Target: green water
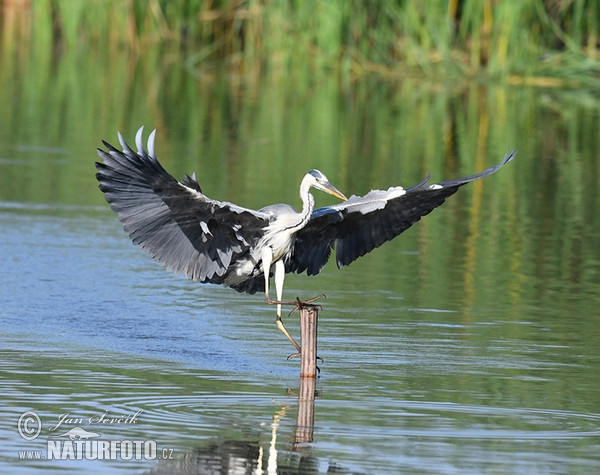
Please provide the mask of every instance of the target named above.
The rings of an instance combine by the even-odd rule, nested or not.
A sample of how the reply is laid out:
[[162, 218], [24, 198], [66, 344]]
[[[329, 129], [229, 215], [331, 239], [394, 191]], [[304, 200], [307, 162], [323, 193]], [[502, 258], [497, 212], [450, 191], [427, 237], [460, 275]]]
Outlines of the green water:
[[[600, 337], [599, 104], [595, 91], [525, 89], [495, 84], [365, 80], [341, 85], [334, 77], [246, 76], [224, 68], [187, 68], [175, 58], [155, 52], [137, 59], [117, 53], [37, 57], [4, 51], [0, 73], [0, 295], [2, 330], [0, 381], [0, 467], [11, 473], [82, 471], [104, 473], [319, 473], [334, 469], [346, 473], [593, 473], [600, 468], [599, 356]], [[101, 138], [115, 142], [118, 129], [131, 141], [139, 125], [158, 129], [157, 152], [165, 167], [178, 178], [195, 170], [206, 195], [256, 208], [279, 201], [299, 205], [298, 184], [305, 171], [319, 167], [347, 196], [400, 184], [410, 186], [430, 173], [434, 181], [470, 174], [497, 163], [508, 148], [518, 148], [518, 158], [494, 176], [466, 188], [403, 235], [341, 271], [332, 262], [319, 277], [287, 276], [286, 297], [328, 294], [320, 314], [319, 353], [324, 359], [317, 387], [312, 442], [297, 443], [298, 361], [284, 359], [293, 349], [274, 326], [274, 311], [258, 296], [243, 295], [224, 288], [200, 285], [167, 273], [131, 244], [97, 188], [93, 164]], [[171, 460], [48, 460], [47, 445], [65, 413], [73, 420], [59, 430], [80, 426], [109, 440], [152, 440]], [[24, 411], [35, 411], [43, 422], [39, 437], [29, 441], [19, 436], [17, 423]], [[119, 418], [140, 412], [135, 423], [93, 424], [104, 413]], [[21, 450], [40, 451], [41, 461], [19, 460]], [[317, 204], [331, 203], [331, 197], [318, 194]], [[287, 325], [297, 335], [297, 320], [292, 316]]]

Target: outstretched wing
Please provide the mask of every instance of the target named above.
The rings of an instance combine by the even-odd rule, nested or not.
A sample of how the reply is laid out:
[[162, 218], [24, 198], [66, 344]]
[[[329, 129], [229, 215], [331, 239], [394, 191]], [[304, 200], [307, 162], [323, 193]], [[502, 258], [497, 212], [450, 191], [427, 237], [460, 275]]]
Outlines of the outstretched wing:
[[222, 283], [228, 268], [240, 256], [246, 253], [260, 237], [261, 229], [268, 224], [268, 216], [264, 213], [243, 208], [230, 203], [210, 199], [203, 194], [195, 176], [186, 176], [180, 183], [168, 173], [157, 160], [154, 150], [155, 130], [149, 135], [147, 152], [142, 143], [143, 127], [138, 130], [136, 137], [137, 154], [130, 148], [119, 133], [122, 152], [104, 141], [107, 151], [98, 148], [98, 153], [104, 163], [96, 163], [99, 187], [134, 243], [138, 245], [169, 270], [203, 282]]
[[354, 196], [342, 203], [314, 210], [310, 220], [306, 226], [297, 233], [293, 254], [287, 263], [287, 271], [300, 273], [306, 270], [309, 275], [318, 274], [326, 264], [334, 247], [336, 248], [336, 259], [338, 267], [345, 266], [379, 246], [397, 236], [444, 202], [447, 197], [455, 193], [460, 186], [491, 174], [513, 159], [516, 151], [507, 154], [499, 164], [475, 175], [426, 186], [428, 179], [408, 189], [397, 187], [386, 190], [374, 190], [362, 197]]

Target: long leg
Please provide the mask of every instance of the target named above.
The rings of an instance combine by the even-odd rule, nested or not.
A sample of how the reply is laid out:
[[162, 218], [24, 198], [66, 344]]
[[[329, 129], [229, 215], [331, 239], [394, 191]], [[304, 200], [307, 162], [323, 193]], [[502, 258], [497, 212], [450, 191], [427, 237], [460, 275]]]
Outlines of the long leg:
[[283, 287], [285, 275], [285, 268], [283, 260], [278, 260], [275, 264], [275, 268], [274, 277], [276, 293], [278, 303], [277, 304], [277, 314], [279, 319], [281, 319], [281, 315], [282, 303], [281, 305], [283, 291]]
[[272, 260], [272, 253], [271, 248], [267, 247], [262, 250], [261, 261], [262, 261], [264, 277], [265, 281], [265, 297], [268, 303], [270, 301], [269, 282], [269, 277]]
[[277, 319], [276, 323], [278, 327], [284, 334], [294, 346], [299, 353], [301, 349], [299, 344], [293, 339], [284, 326], [281, 317], [281, 304], [282, 298], [283, 286], [285, 275], [285, 266], [283, 261], [281, 259], [275, 263], [275, 269], [274, 276], [277, 298]]
[[275, 262], [275, 283], [277, 298], [276, 302], [270, 298], [269, 285], [269, 277], [272, 260], [272, 252], [270, 248], [265, 248], [262, 253], [261, 257], [263, 266], [263, 270], [265, 278], [265, 296], [267, 303], [277, 303], [277, 315], [276, 324], [279, 329], [288, 339], [294, 346], [299, 353], [301, 348], [284, 326], [281, 317], [281, 302], [285, 272], [285, 266], [282, 260]]

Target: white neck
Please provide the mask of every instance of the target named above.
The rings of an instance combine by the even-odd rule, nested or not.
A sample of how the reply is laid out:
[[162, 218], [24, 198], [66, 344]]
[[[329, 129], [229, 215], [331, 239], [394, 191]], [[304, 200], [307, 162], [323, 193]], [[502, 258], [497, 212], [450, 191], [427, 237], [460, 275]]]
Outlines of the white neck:
[[311, 215], [314, 208], [314, 197], [310, 192], [311, 180], [308, 175], [302, 180], [299, 193], [303, 204], [301, 215], [301, 222], [303, 226], [309, 219]]

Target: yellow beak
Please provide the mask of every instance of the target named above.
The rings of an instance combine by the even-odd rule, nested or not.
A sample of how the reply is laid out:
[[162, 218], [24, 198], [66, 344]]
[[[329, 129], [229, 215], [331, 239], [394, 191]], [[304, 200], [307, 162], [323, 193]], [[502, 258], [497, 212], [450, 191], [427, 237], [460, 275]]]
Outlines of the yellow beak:
[[347, 200], [347, 198], [344, 194], [331, 184], [328, 181], [327, 183], [322, 185], [322, 187], [319, 187], [321, 190], [338, 198], [345, 201]]

